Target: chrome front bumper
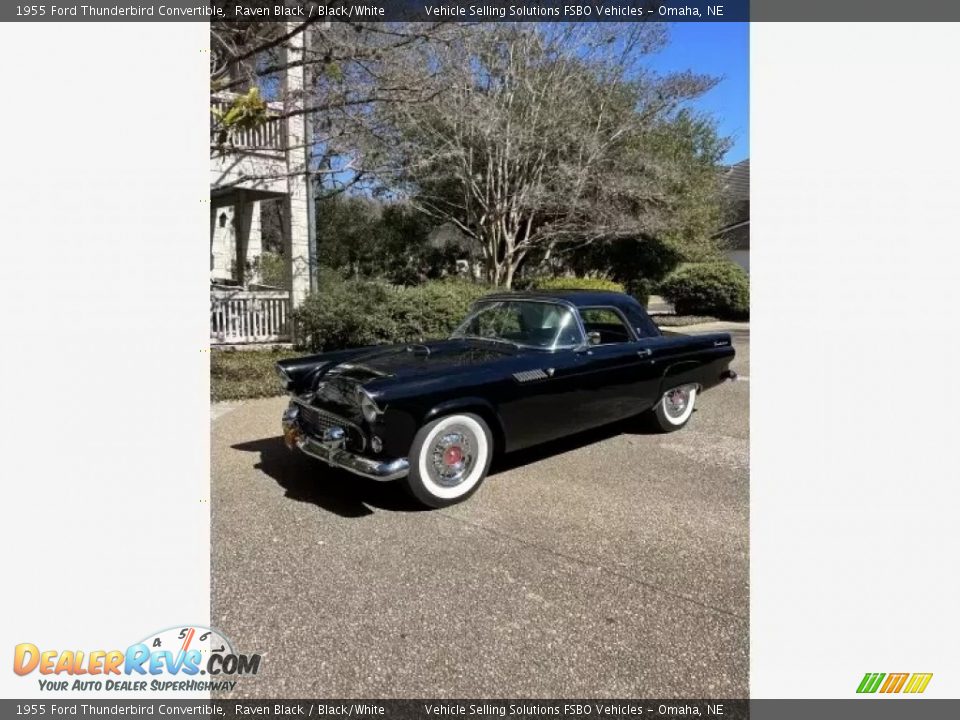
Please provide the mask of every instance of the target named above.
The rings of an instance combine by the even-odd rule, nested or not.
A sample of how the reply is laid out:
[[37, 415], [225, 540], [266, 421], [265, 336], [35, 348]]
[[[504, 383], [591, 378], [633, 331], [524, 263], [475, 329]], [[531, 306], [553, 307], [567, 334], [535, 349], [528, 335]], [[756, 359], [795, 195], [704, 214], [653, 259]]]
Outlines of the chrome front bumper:
[[344, 431], [340, 428], [331, 428], [324, 433], [324, 438], [316, 438], [303, 432], [297, 420], [297, 414], [295, 405], [284, 412], [282, 423], [285, 441], [288, 447], [295, 447], [304, 453], [327, 464], [376, 481], [390, 481], [405, 477], [409, 471], [409, 461], [405, 458], [377, 460], [353, 453], [344, 447]]

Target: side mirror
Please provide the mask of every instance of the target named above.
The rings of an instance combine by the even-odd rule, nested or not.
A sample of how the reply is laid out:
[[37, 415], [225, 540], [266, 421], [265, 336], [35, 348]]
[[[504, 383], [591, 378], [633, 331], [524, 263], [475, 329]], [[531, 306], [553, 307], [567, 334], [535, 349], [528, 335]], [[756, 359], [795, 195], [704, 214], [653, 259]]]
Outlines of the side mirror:
[[592, 346], [601, 344], [601, 333], [594, 331], [589, 331], [587, 335], [588, 344]]

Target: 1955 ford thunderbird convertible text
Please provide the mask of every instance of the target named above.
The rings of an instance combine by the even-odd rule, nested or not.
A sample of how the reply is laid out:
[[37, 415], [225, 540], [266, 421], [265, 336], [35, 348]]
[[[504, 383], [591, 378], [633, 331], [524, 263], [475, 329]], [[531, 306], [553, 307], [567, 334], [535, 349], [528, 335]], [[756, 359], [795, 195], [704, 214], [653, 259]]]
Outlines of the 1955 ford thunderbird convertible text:
[[481, 485], [495, 453], [513, 451], [641, 414], [660, 432], [675, 431], [689, 422], [698, 394], [736, 375], [728, 367], [735, 353], [729, 334], [663, 335], [634, 298], [613, 292], [561, 291], [491, 295], [478, 301], [455, 332], [446, 340], [345, 350], [280, 361], [276, 369], [292, 398], [282, 420], [286, 444], [331, 465], [376, 480], [404, 480], [415, 497], [430, 507], [442, 507], [465, 499]]

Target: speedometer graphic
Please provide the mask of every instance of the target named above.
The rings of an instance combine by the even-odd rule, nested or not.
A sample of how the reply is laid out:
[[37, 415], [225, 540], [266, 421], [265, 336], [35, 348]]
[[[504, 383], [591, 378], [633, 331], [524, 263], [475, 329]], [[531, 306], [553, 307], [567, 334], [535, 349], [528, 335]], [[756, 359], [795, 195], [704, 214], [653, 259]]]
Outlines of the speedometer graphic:
[[234, 657], [235, 653], [232, 644], [228, 638], [216, 629], [200, 625], [186, 624], [166, 628], [150, 634], [138, 642], [147, 646], [151, 652], [168, 652], [174, 657], [185, 657], [192, 651], [199, 652], [200, 661], [195, 663], [200, 669], [199, 674], [204, 675], [211, 666], [211, 659], [217, 654], [218, 659]]

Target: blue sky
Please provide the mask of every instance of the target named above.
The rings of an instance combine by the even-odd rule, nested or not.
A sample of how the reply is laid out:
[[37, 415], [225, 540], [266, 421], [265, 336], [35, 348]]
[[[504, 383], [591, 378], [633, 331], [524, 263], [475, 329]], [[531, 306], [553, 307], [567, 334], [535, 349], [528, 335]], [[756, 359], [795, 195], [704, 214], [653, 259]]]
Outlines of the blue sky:
[[691, 70], [723, 78], [717, 86], [695, 103], [695, 107], [711, 114], [718, 122], [718, 128], [721, 134], [732, 138], [734, 144], [724, 161], [731, 164], [749, 157], [749, 36], [748, 23], [718, 22], [681, 22], [670, 24], [670, 42], [667, 48], [650, 59], [652, 67], [661, 71]]

